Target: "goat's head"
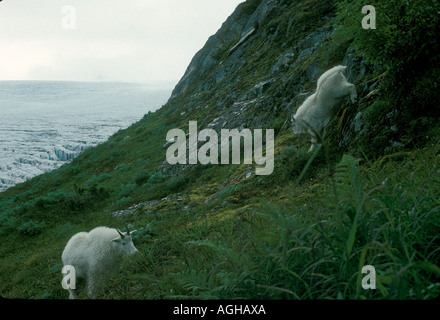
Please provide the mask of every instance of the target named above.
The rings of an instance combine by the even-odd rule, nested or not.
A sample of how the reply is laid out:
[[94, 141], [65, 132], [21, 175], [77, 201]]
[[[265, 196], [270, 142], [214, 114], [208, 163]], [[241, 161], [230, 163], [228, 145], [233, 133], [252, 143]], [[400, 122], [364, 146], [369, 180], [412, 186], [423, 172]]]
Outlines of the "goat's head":
[[137, 230], [130, 231], [127, 225], [126, 226], [126, 232], [122, 233], [117, 228], [116, 230], [120, 236], [112, 240], [112, 244], [118, 253], [122, 255], [129, 254], [137, 253], [138, 251], [135, 247], [132, 240], [132, 236], [131, 235]]

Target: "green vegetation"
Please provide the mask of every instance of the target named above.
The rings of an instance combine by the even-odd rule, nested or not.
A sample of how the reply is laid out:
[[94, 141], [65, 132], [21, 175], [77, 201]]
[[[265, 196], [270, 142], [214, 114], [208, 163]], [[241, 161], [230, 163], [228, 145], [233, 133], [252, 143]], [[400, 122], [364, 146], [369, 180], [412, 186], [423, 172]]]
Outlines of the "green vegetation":
[[[380, 97], [370, 108], [374, 106], [374, 110], [367, 110], [368, 114], [367, 122], [371, 124], [369, 132], [361, 140], [360, 147], [365, 146], [365, 150], [368, 154], [376, 156], [384, 143], [389, 140], [396, 140], [398, 136], [406, 145], [422, 142], [432, 137], [426, 133], [431, 128], [438, 126], [438, 117], [440, 113], [440, 105], [436, 102], [440, 100], [439, 80], [440, 70], [440, 46], [436, 36], [440, 31], [440, 2], [429, 0], [405, 1], [401, 0], [391, 1], [380, 0], [370, 1], [369, 4], [375, 6], [377, 17], [377, 29], [366, 30], [359, 28], [359, 24], [354, 22], [362, 20], [361, 8], [365, 4], [361, 1], [350, 1], [344, 0], [338, 2], [338, 12], [335, 27], [339, 27], [338, 32], [352, 40], [352, 46], [368, 61], [376, 66], [377, 74], [386, 73], [379, 87]], [[395, 130], [383, 130], [391, 127]]]
[[[360, 1], [339, 1], [336, 9], [331, 1], [306, 0], [302, 1], [280, 1], [281, 5], [270, 10], [251, 39], [236, 51], [242, 64], [231, 71], [229, 77], [216, 84], [209, 84], [217, 66], [156, 112], [145, 115], [142, 120], [116, 133], [105, 143], [85, 151], [70, 163], [0, 193], [0, 295], [10, 298], [68, 298], [61, 286], [61, 253], [69, 238], [77, 232], [90, 230], [99, 225], [121, 228], [131, 222], [138, 231], [133, 241], [141, 254], [125, 261], [123, 270], [105, 286], [104, 297], [115, 299], [229, 299], [433, 299], [440, 294], [440, 160], [438, 89], [438, 42], [432, 43], [438, 27], [438, 4], [432, 1], [413, 1], [405, 8], [399, 0], [392, 5], [380, 0], [372, 4], [392, 11], [378, 10], [378, 23], [388, 27], [366, 32], [361, 27]], [[329, 29], [342, 25], [298, 64], [282, 72], [263, 94], [257, 95], [247, 107], [249, 112], [238, 115], [244, 125], [249, 120], [263, 128], [276, 128], [274, 173], [268, 176], [255, 176], [255, 165], [198, 165], [168, 168], [163, 164], [167, 150], [163, 148], [167, 131], [173, 128], [188, 130], [188, 119], [198, 121], [200, 128], [228, 111], [234, 102], [267, 77], [280, 57], [290, 49], [296, 57], [301, 53], [294, 50], [312, 31]], [[327, 127], [322, 148], [312, 154], [307, 153], [310, 140], [305, 136], [293, 136], [288, 115], [302, 102], [294, 99], [300, 93], [314, 90], [316, 79], [306, 81], [308, 73], [341, 63], [349, 49], [359, 59], [368, 58], [370, 71], [361, 76], [356, 84], [360, 97], [359, 105], [344, 104], [338, 116]], [[361, 286], [363, 265], [374, 265], [377, 273], [377, 290], [364, 290]], [[350, 131], [352, 120], [361, 111], [365, 130], [355, 133]], [[260, 1], [247, 1], [240, 6], [249, 15], [254, 12]], [[217, 57], [220, 65], [229, 63], [226, 51], [236, 43], [232, 41]], [[132, 210], [128, 215], [111, 214], [126, 209]], [[423, 68], [420, 62], [429, 58], [431, 64]], [[395, 147], [390, 141], [401, 142]]]

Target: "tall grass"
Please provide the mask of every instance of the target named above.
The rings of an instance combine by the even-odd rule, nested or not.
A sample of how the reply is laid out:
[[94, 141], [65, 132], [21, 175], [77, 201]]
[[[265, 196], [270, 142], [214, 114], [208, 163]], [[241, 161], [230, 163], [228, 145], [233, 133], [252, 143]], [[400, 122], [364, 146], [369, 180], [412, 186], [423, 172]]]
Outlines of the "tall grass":
[[[185, 244], [198, 253], [186, 258], [183, 270], [166, 276], [168, 285], [173, 287], [171, 298], [201, 298], [302, 299], [433, 299], [440, 293], [439, 245], [440, 241], [440, 189], [438, 184], [426, 184], [429, 176], [438, 175], [435, 162], [419, 163], [417, 167], [410, 166], [414, 159], [408, 159], [404, 164], [403, 174], [390, 169], [397, 164], [393, 161], [379, 169], [367, 163], [360, 167], [360, 160], [346, 154], [335, 168], [334, 173], [314, 205], [291, 202], [290, 206], [284, 207], [269, 205], [257, 211], [250, 211], [240, 216], [233, 228], [234, 232], [214, 240], [204, 239], [190, 241]], [[362, 289], [362, 268], [366, 265], [372, 265], [376, 272], [376, 290]]]

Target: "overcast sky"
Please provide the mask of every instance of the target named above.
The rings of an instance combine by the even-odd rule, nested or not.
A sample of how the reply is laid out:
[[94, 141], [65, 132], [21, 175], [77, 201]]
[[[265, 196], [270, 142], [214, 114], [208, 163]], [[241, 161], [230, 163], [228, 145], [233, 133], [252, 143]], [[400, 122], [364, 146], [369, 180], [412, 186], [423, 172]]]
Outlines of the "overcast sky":
[[195, 53], [202, 48], [208, 38], [218, 30], [226, 19], [243, 0], [50, 0], [3, 0], [0, 4], [0, 80], [49, 80], [153, 82], [171, 81], [177, 82], [182, 76]]

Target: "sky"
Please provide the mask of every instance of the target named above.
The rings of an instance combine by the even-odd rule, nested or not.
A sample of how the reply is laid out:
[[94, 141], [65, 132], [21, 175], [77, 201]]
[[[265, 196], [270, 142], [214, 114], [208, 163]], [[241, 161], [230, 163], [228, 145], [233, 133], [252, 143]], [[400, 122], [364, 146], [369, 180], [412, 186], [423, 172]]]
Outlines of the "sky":
[[2, 0], [0, 4], [0, 80], [47, 80], [70, 81], [116, 81], [150, 83], [177, 82], [183, 75], [192, 58], [203, 46], [210, 36], [214, 34], [242, 0], [49, 0]]

